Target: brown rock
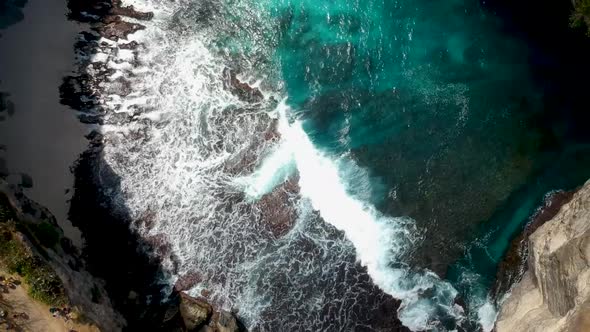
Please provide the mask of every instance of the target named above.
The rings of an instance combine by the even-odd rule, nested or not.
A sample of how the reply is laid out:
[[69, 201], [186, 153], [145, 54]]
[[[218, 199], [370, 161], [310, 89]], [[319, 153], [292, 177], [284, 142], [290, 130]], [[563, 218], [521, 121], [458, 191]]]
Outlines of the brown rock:
[[180, 308], [180, 312], [185, 326], [188, 331], [197, 331], [197, 329], [206, 323], [209, 318], [211, 314], [212, 310], [211, 306], [207, 303], [203, 301], [193, 298], [184, 293], [180, 293], [181, 297]]
[[174, 286], [174, 289], [179, 292], [186, 291], [190, 289], [198, 283], [202, 282], [203, 278], [199, 273], [195, 272], [190, 272], [188, 273], [183, 275], [179, 277]]
[[117, 5], [112, 8], [111, 13], [114, 15], [120, 15], [129, 17], [134, 18], [140, 20], [150, 20], [154, 17], [152, 12], [144, 12], [136, 11], [133, 6], [122, 7], [119, 5]]
[[288, 204], [291, 197], [295, 197], [299, 192], [298, 179], [293, 177], [276, 188], [270, 193], [262, 197], [256, 204], [261, 209], [261, 220], [264, 224], [271, 232], [277, 238], [282, 236], [289, 232], [293, 227], [297, 219], [297, 210], [293, 208], [293, 204]]
[[240, 99], [247, 102], [254, 103], [260, 102], [265, 98], [259, 89], [250, 87], [247, 83], [243, 83], [238, 80], [234, 71], [228, 68], [226, 68], [223, 73], [224, 78], [225, 86], [228, 89]]
[[216, 318], [215, 325], [217, 332], [238, 332], [238, 327], [237, 322], [235, 318], [231, 313], [224, 311], [223, 311], [218, 314]]
[[146, 28], [143, 25], [129, 22], [123, 21], [120, 16], [112, 16], [105, 18], [105, 25], [99, 28], [99, 33], [104, 37], [116, 41], [120, 39], [127, 39], [128, 35], [136, 32]]

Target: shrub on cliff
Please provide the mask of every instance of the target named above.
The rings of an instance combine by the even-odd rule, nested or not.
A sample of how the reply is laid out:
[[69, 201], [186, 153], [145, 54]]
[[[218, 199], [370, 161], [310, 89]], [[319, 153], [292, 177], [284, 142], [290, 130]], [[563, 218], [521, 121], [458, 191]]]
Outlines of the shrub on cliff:
[[590, 36], [590, 0], [578, 0], [574, 2], [574, 11], [570, 17], [571, 27], [581, 27], [586, 26], [588, 36]]
[[9, 201], [7, 196], [2, 193], [0, 193], [0, 222], [6, 222], [10, 220], [14, 220], [16, 216], [14, 211]]
[[28, 286], [28, 293], [34, 299], [52, 306], [61, 306], [67, 304], [67, 299], [63, 285], [60, 279], [46, 262], [32, 253], [15, 235], [14, 225], [5, 225], [0, 228], [0, 265], [11, 273], [17, 274], [22, 277], [25, 282]]
[[30, 228], [33, 234], [40, 244], [47, 248], [54, 248], [60, 240], [60, 235], [54, 226], [48, 222], [45, 221], [39, 224], [31, 224]]

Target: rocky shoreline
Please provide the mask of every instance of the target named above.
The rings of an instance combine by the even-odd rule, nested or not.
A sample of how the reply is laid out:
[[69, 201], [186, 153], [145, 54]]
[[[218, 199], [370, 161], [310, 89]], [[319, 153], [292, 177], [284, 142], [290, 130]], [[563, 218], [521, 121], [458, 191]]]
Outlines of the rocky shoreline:
[[497, 270], [496, 279], [491, 293], [493, 297], [497, 301], [501, 300], [502, 296], [508, 292], [513, 285], [521, 280], [526, 270], [527, 260], [529, 253], [529, 238], [537, 229], [550, 220], [559, 212], [561, 207], [570, 201], [577, 190], [571, 191], [556, 191], [548, 193], [545, 198], [543, 204], [530, 219], [529, 223], [525, 226], [523, 231], [512, 241], [503, 259], [499, 264]]
[[[194, 298], [183, 292], [195, 281], [189, 275], [174, 286], [168, 284], [169, 274], [163, 267], [164, 261], [171, 262], [173, 270], [176, 260], [165, 237], [142, 238], [134, 229], [151, 226], [152, 218], [149, 213], [138, 219], [131, 218], [123, 203], [114, 200], [120, 190], [119, 177], [111, 170], [102, 153], [106, 138], [95, 129], [88, 137], [90, 145], [73, 167], [75, 178], [74, 190], [69, 217], [73, 224], [81, 229], [86, 245], [82, 252], [93, 274], [105, 281], [106, 294], [111, 298], [114, 307], [127, 320], [124, 330], [175, 331], [205, 331], [232, 332], [245, 330], [234, 314], [215, 308], [202, 297]], [[143, 45], [134, 41], [126, 41], [129, 35], [146, 28], [139, 22], [151, 20], [154, 13], [137, 11], [131, 6], [123, 7], [120, 0], [78, 2], [68, 1], [69, 19], [88, 25], [89, 29], [81, 33], [76, 48], [79, 60], [77, 74], [66, 77], [60, 89], [62, 102], [78, 111], [80, 121], [91, 126], [136, 121], [135, 113], [109, 114], [102, 100], [103, 84], [115, 72], [104, 63], [92, 59], [98, 54], [108, 54], [128, 49], [133, 55], [131, 62], [135, 67], [139, 65], [138, 54]], [[262, 96], [259, 91], [241, 83], [229, 72], [230, 87], [239, 95], [256, 102]], [[126, 96], [131, 92], [131, 83], [120, 76], [117, 85], [119, 89], [108, 93]], [[136, 133], [138, 139], [146, 139], [140, 130]]]
[[590, 215], [590, 182], [587, 182], [552, 218], [531, 234], [528, 240], [528, 270], [520, 281], [514, 285], [508, 298], [502, 305], [496, 326], [496, 332], [511, 331], [531, 332], [536, 331], [585, 331], [590, 329], [590, 289], [586, 286], [590, 284]]
[[[93, 273], [106, 281], [106, 290], [116, 307], [127, 320], [127, 330], [143, 329], [158, 330], [197, 329], [227, 331], [243, 329], [232, 313], [218, 312], [205, 300], [207, 293], [198, 298], [189, 297], [185, 292], [198, 278], [198, 274], [187, 275], [179, 279], [172, 291], [166, 282], [167, 272], [162, 267], [164, 260], [171, 262], [173, 270], [175, 258], [165, 237], [142, 238], [128, 226], [149, 227], [152, 221], [150, 213], [134, 221], [124, 207], [110, 197], [117, 197], [120, 179], [109, 167], [102, 155], [105, 137], [95, 131], [89, 137], [92, 147], [83, 154], [74, 168], [76, 178], [75, 191], [69, 218], [84, 232], [87, 243], [84, 254]], [[134, 41], [126, 41], [128, 36], [146, 27], [140, 22], [150, 20], [154, 14], [136, 11], [132, 6], [122, 8], [121, 1], [110, 2], [96, 1], [81, 3], [70, 2], [70, 19], [90, 24], [91, 31], [83, 32], [76, 47], [83, 60], [79, 65], [79, 75], [66, 77], [61, 88], [62, 102], [79, 111], [81, 121], [90, 125], [99, 125], [149, 120], [139, 120], [136, 113], [123, 112], [106, 116], [107, 111], [100, 102], [102, 90], [101, 83], [115, 72], [100, 62], [92, 62], [91, 58], [98, 53], [117, 52], [122, 49], [132, 51], [134, 55], [131, 65], [139, 66], [138, 54], [144, 46]], [[567, 202], [570, 192], [550, 198], [544, 209], [526, 229], [524, 233], [513, 242], [511, 253], [500, 268], [496, 293], [501, 294], [522, 277], [523, 272], [521, 268], [527, 254], [527, 237], [557, 213], [558, 207]], [[273, 211], [271, 207], [278, 206], [277, 202], [285, 199], [284, 194], [278, 192], [260, 201], [262, 208], [268, 211], [269, 226], [278, 237], [292, 227], [293, 211]], [[229, 69], [223, 72], [228, 89], [243, 101], [257, 103], [263, 99], [261, 92], [239, 81], [233, 71]], [[121, 77], [117, 79], [117, 91], [109, 92], [124, 97], [131, 93], [131, 82]], [[298, 192], [295, 183], [288, 182], [285, 186], [288, 192]], [[267, 137], [274, 139], [279, 135], [271, 128]], [[135, 134], [138, 140], [146, 139], [139, 128]], [[101, 37], [117, 43], [115, 47]]]
[[[18, 245], [23, 247], [34, 263], [31, 272], [16, 270], [26, 274], [23, 279], [27, 280], [26, 273], [34, 273], [36, 282], [28, 287], [32, 289], [39, 288], [36, 300], [45, 302], [50, 305], [67, 305], [74, 308], [83, 315], [85, 319], [105, 331], [116, 331], [121, 329], [125, 322], [122, 316], [114, 310], [108, 296], [100, 296], [106, 293], [103, 282], [89, 273], [84, 260], [77, 248], [73, 246], [72, 242], [64, 236], [62, 231], [49, 211], [35, 202], [27, 198], [20, 187], [11, 185], [0, 179], [0, 198], [4, 200], [1, 205], [2, 213], [0, 225], [3, 241], [17, 241]], [[39, 279], [44, 274], [49, 275], [42, 278], [49, 278], [54, 275], [53, 281], [45, 282]], [[59, 298], [56, 293], [58, 289], [62, 289], [63, 294]], [[9, 259], [24, 259], [13, 257], [1, 257], [0, 260]], [[55, 290], [47, 296], [41, 295], [51, 289]], [[38, 229], [43, 229], [43, 233], [39, 233]]]

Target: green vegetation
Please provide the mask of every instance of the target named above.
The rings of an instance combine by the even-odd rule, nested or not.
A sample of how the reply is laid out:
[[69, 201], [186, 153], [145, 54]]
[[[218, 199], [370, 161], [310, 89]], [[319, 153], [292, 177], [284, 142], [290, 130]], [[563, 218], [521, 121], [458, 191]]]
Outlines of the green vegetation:
[[578, 0], [574, 2], [574, 11], [570, 18], [570, 22], [572, 27], [582, 27], [586, 26], [588, 36], [590, 36], [590, 0]]
[[60, 236], [56, 229], [53, 225], [45, 221], [39, 224], [31, 224], [29, 227], [34, 236], [39, 242], [42, 245], [47, 248], [54, 248], [57, 244], [59, 242]]
[[39, 243], [34, 243], [36, 248], [42, 250], [39, 245], [49, 248], [54, 247], [59, 240], [60, 236], [54, 226], [47, 222], [38, 224], [19, 221], [15, 212], [6, 195], [0, 194], [0, 267], [11, 273], [20, 275], [28, 286], [28, 293], [34, 299], [53, 306], [62, 306], [68, 303], [62, 282], [50, 266], [40, 257], [34, 254], [32, 250], [25, 245], [18, 235], [19, 231], [27, 235], [30, 240]]
[[11, 206], [7, 196], [1, 193], [0, 194], [0, 222], [5, 222], [10, 220], [14, 220], [16, 217], [15, 213], [12, 207]]
[[32, 298], [52, 306], [61, 306], [67, 304], [67, 299], [63, 285], [60, 279], [46, 262], [26, 248], [21, 241], [16, 236], [14, 225], [8, 224], [0, 226], [0, 265], [5, 268], [8, 272], [20, 275], [27, 285], [29, 294]]
[[92, 289], [91, 290], [91, 298], [92, 302], [97, 303], [99, 303], [101, 299], [102, 296], [100, 290], [97, 285], [93, 285]]

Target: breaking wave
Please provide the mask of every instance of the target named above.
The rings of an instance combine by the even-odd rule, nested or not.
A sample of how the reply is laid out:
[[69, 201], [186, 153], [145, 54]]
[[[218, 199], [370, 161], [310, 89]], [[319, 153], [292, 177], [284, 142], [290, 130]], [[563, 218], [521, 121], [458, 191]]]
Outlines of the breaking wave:
[[[332, 156], [316, 148], [304, 130], [302, 120], [291, 119], [286, 102], [276, 103], [284, 94], [279, 81], [274, 81], [267, 65], [261, 71], [256, 58], [250, 60], [215, 47], [217, 30], [243, 29], [244, 25], [221, 25], [224, 8], [219, 2], [138, 0], [124, 2], [142, 10], [154, 11], [155, 16], [146, 29], [131, 36], [144, 46], [136, 53], [120, 49], [118, 43], [109, 41], [93, 58], [96, 65], [103, 64], [114, 71], [103, 83], [102, 102], [110, 111], [100, 129], [105, 137], [104, 159], [121, 179], [122, 195], [116, 199], [131, 211], [134, 220], [144, 220], [133, 225], [147, 241], [169, 244], [171, 249], [166, 261], [171, 283], [187, 282], [189, 293], [206, 297], [216, 306], [236, 311], [252, 331], [292, 331], [305, 329], [319, 331], [367, 329], [376, 331], [390, 329], [396, 324], [395, 317], [412, 330], [444, 330], [456, 327], [466, 318], [463, 309], [454, 302], [458, 291], [430, 271], [414, 269], [403, 261], [406, 251], [420, 240], [419, 231], [409, 218], [384, 216], [371, 204], [353, 195], [343, 174], [366, 177], [366, 172], [346, 156]], [[245, 101], [231, 91], [226, 71], [229, 66], [243, 73], [240, 79], [263, 90], [264, 98], [258, 102]], [[120, 93], [122, 81], [130, 84], [133, 90], [126, 94]], [[250, 17], [249, 24], [256, 27], [255, 15], [245, 10]], [[269, 51], [261, 50], [257, 56], [264, 58]], [[400, 308], [393, 298], [401, 300]]]

